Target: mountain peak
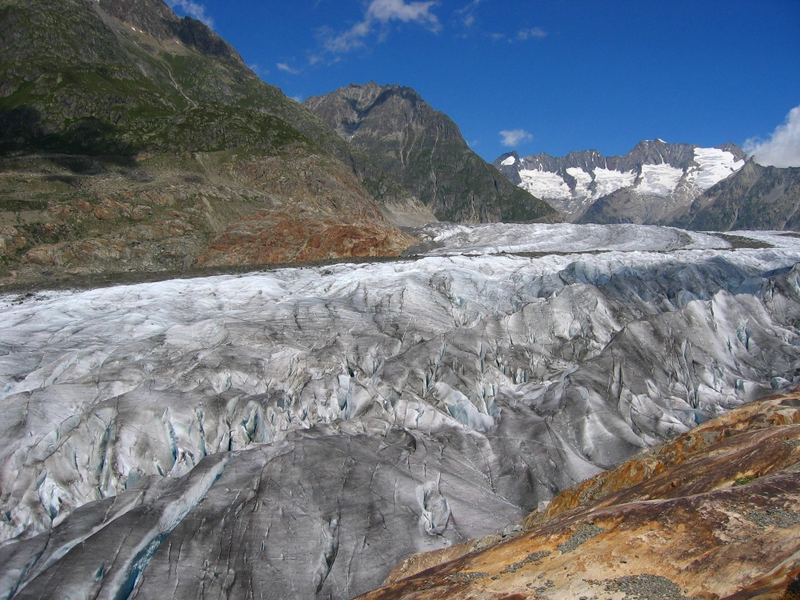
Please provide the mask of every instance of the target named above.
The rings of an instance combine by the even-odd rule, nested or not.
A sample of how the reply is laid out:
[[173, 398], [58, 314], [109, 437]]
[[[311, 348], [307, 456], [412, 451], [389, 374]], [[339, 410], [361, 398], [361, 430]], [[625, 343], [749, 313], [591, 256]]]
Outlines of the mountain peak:
[[325, 95], [308, 99], [305, 104], [354, 147], [361, 156], [359, 170], [380, 189], [385, 188], [387, 179], [392, 180], [414, 198], [432, 209], [437, 218], [455, 221], [530, 221], [552, 213], [552, 209], [543, 202], [512, 185], [470, 149], [456, 124], [446, 115], [434, 109], [412, 88], [395, 84], [381, 85], [371, 82], [365, 84], [352, 84]]
[[509, 180], [539, 197], [543, 198], [571, 219], [589, 219], [593, 222], [661, 222], [686, 209], [697, 196], [737, 170], [744, 164], [744, 154], [736, 145], [728, 144], [714, 148], [706, 148], [684, 143], [669, 143], [660, 138], [639, 141], [626, 155], [606, 156], [595, 150], [571, 152], [562, 157], [540, 154], [518, 158], [512, 164], [504, 153], [494, 163]]
[[352, 83], [323, 96], [309, 98], [305, 103], [310, 107], [319, 106], [325, 102], [335, 101], [346, 105], [354, 111], [361, 112], [369, 110], [374, 106], [382, 103], [392, 98], [397, 98], [401, 102], [409, 103], [415, 110], [420, 105], [425, 104], [418, 92], [412, 88], [396, 84], [381, 84], [371, 81], [364, 84]]
[[159, 40], [176, 39], [185, 45], [193, 48], [204, 54], [227, 59], [242, 64], [244, 63], [237, 51], [215, 32], [204, 23], [189, 16], [179, 17], [161, 0], [87, 0], [92, 4], [99, 7], [102, 11], [137, 30], [147, 34]]

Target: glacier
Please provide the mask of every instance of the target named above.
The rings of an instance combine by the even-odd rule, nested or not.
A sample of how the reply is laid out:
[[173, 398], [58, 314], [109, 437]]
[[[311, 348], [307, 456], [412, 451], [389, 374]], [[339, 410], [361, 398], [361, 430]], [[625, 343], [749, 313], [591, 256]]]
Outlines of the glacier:
[[295, 268], [79, 290], [0, 295], [0, 440], [0, 596], [11, 598], [204, 598], [208, 597], [347, 598], [377, 586], [395, 563], [414, 552], [439, 548], [503, 529], [565, 488], [732, 407], [800, 382], [800, 238], [778, 232], [736, 232], [727, 236], [654, 226], [433, 224], [418, 232], [427, 245], [415, 256], [392, 261]]
[[[628, 155], [604, 157], [594, 150], [570, 153], [562, 157], [541, 154], [524, 157], [510, 154], [495, 161], [495, 165], [513, 182], [533, 195], [550, 203], [570, 221], [583, 222], [614, 222], [621, 221], [667, 224], [676, 222], [675, 217], [688, 209], [693, 201], [715, 185], [737, 172], [745, 165], [744, 154], [734, 146], [714, 147], [701, 147], [684, 144], [669, 144], [660, 139], [641, 141]], [[593, 208], [609, 204], [616, 205], [609, 220]]]

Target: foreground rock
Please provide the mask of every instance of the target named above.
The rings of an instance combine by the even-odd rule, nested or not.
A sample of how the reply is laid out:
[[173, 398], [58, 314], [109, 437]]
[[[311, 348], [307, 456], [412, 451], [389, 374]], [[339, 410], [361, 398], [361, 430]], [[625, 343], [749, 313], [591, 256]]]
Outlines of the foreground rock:
[[800, 592], [800, 394], [794, 393], [752, 403], [704, 424], [666, 444], [646, 452], [557, 496], [544, 511], [529, 515], [522, 533], [510, 540], [487, 539], [408, 559], [392, 572], [387, 586], [363, 598], [603, 598], [654, 599], [707, 598], [796, 598]]

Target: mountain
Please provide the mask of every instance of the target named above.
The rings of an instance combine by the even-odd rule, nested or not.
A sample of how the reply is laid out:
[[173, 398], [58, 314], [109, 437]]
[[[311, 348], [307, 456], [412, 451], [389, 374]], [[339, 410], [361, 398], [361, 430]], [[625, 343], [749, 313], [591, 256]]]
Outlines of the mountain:
[[611, 598], [687, 600], [691, 598], [797, 598], [800, 593], [800, 564], [797, 559], [800, 535], [800, 395], [795, 393], [755, 402], [706, 423], [668, 443], [638, 455], [617, 468], [598, 475], [558, 495], [544, 511], [531, 514], [521, 531], [504, 536], [498, 535], [405, 559], [389, 576], [386, 587], [361, 597], [365, 600], [409, 598]]
[[667, 222], [686, 211], [694, 199], [718, 182], [740, 169], [745, 164], [742, 150], [731, 144], [715, 148], [703, 148], [686, 144], [671, 144], [658, 139], [639, 142], [627, 155], [606, 157], [594, 150], [575, 152], [559, 157], [543, 154], [521, 157], [515, 153], [504, 154], [494, 164], [515, 184], [546, 200], [569, 220], [590, 223], [658, 223]]
[[343, 87], [329, 94], [308, 99], [305, 104], [351, 145], [360, 171], [370, 187], [389, 204], [396, 205], [415, 200], [430, 208], [437, 219], [457, 222], [530, 221], [553, 218], [555, 212], [543, 201], [512, 185], [494, 168], [486, 163], [469, 148], [456, 125], [449, 117], [433, 109], [411, 88], [394, 85], [368, 84]]
[[800, 229], [800, 168], [780, 168], [760, 165], [751, 160], [739, 171], [716, 185], [695, 200], [687, 214], [675, 220], [675, 225], [701, 230], [762, 229]]
[[239, 147], [275, 151], [295, 141], [313, 140], [318, 146], [344, 158], [348, 151], [318, 119], [273, 87], [265, 84], [246, 67], [238, 53], [204, 24], [189, 17], [179, 18], [160, 0], [3, 0], [0, 5], [2, 60], [2, 149], [7, 150], [46, 150], [124, 156], [143, 151], [215, 151]]
[[374, 199], [357, 178], [348, 146], [312, 112], [258, 79], [232, 47], [202, 23], [188, 17], [179, 18], [160, 0], [0, 0], [0, 215], [0, 279], [3, 283], [50, 280], [57, 277], [127, 271], [181, 270], [220, 265], [247, 265], [359, 255], [397, 254], [412, 241], [385, 221]]

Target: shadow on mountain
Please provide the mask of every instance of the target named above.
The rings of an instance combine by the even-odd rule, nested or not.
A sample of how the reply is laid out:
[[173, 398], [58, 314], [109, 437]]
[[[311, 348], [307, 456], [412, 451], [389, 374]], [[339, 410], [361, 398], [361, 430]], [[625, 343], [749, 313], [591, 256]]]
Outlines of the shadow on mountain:
[[76, 121], [60, 131], [50, 132], [43, 122], [41, 113], [38, 109], [28, 106], [22, 106], [7, 110], [0, 110], [0, 156], [25, 152], [40, 152], [57, 153], [65, 156], [54, 161], [76, 173], [88, 174], [102, 171], [101, 162], [124, 166], [134, 166], [137, 149], [132, 145], [121, 139], [119, 130], [113, 125], [95, 118], [85, 118]]

